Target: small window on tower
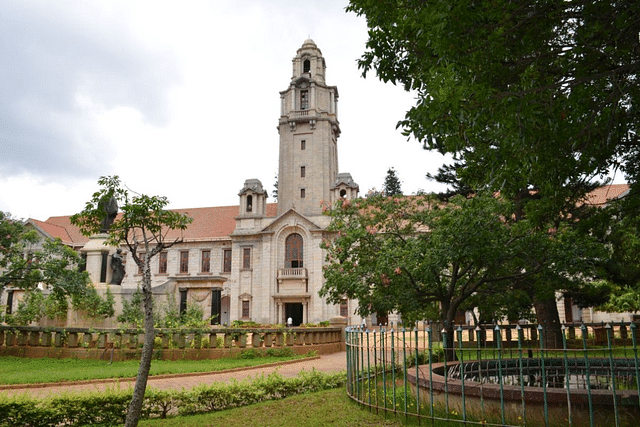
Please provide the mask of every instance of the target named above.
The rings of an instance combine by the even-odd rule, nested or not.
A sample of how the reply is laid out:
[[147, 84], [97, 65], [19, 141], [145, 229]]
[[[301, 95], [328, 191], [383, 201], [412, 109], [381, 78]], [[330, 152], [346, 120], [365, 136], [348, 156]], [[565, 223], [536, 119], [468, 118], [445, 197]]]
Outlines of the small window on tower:
[[301, 150], [306, 150], [306, 140], [301, 140]]
[[251, 269], [251, 249], [249, 248], [243, 248], [243, 270], [247, 270]]
[[303, 72], [305, 73], [309, 73], [310, 71], [310, 60], [306, 59], [303, 63]]
[[304, 188], [300, 190], [300, 198], [305, 198], [305, 190]]
[[301, 166], [301, 175], [299, 176], [304, 177], [306, 176], [306, 168], [305, 166]]
[[247, 197], [247, 203], [246, 210], [247, 212], [251, 212], [252, 210], [252, 197], [253, 196], [249, 195]]
[[347, 193], [345, 189], [341, 189], [343, 190], [340, 190], [340, 196], [341, 198], [345, 198], [347, 194]]
[[301, 90], [300, 93], [300, 110], [307, 110], [309, 107], [309, 101], [308, 103], [309, 97], [308, 90]]

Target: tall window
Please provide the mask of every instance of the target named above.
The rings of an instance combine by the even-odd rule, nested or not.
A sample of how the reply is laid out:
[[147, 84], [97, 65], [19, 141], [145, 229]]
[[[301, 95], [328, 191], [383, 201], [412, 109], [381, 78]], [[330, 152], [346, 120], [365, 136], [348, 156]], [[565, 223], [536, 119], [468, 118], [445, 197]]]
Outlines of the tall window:
[[206, 273], [210, 272], [210, 268], [211, 252], [210, 250], [202, 250], [201, 255], [201, 272]]
[[180, 254], [180, 265], [179, 272], [182, 273], [188, 273], [189, 256], [189, 252], [187, 251], [181, 251]]
[[232, 259], [232, 250], [230, 249], [224, 249], [223, 252], [223, 272], [228, 273], [232, 272], [231, 271]]
[[252, 268], [251, 267], [251, 249], [249, 248], [244, 248], [243, 251], [243, 269], [247, 270]]
[[303, 177], [307, 176], [306, 175], [306, 168], [305, 166], [301, 166], [300, 172], [300, 176]]
[[306, 140], [301, 140], [301, 150], [306, 150]]
[[306, 194], [304, 187], [303, 189], [300, 189], [300, 198], [305, 198]]
[[166, 274], [167, 272], [167, 252], [161, 252], [159, 253], [158, 264], [158, 273], [161, 274]]
[[252, 195], [248, 195], [247, 198], [247, 203], [246, 210], [247, 212], [251, 212], [252, 210]]
[[306, 59], [303, 63], [303, 72], [306, 73], [310, 72], [310, 60]]
[[290, 235], [289, 235], [285, 241], [285, 268], [303, 268], [303, 240], [301, 235], [295, 233]]
[[309, 95], [308, 90], [301, 90], [300, 93], [300, 110], [307, 110], [309, 107]]
[[243, 300], [242, 303], [242, 318], [247, 319], [251, 318], [250, 317], [250, 301], [246, 300]]
[[340, 303], [340, 316], [343, 317], [348, 317], [348, 300], [346, 299], [342, 299]]

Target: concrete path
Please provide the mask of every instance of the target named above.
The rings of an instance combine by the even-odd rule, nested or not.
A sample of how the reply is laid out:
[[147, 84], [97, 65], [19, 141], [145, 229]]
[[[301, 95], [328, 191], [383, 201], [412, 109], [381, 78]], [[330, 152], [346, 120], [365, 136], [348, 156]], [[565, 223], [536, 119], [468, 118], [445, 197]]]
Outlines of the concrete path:
[[[147, 387], [158, 389], [190, 389], [195, 386], [203, 384], [207, 385], [218, 382], [227, 382], [233, 379], [240, 380], [251, 378], [276, 372], [284, 377], [294, 377], [301, 371], [310, 371], [314, 369], [321, 372], [337, 372], [346, 370], [346, 352], [341, 352], [322, 356], [266, 366], [261, 366], [218, 372], [189, 374], [167, 375], [150, 377]], [[101, 391], [107, 389], [113, 389], [133, 387], [135, 379], [104, 380], [87, 381], [64, 384], [56, 383], [9, 386], [0, 386], [0, 395], [13, 395], [25, 393], [35, 397], [41, 397], [70, 392]]]

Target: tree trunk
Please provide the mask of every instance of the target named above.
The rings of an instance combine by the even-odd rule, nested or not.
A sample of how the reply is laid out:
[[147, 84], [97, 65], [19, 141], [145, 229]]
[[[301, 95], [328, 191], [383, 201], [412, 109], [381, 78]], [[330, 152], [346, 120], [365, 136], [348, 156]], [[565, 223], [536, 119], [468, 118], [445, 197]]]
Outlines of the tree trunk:
[[142, 351], [141, 359], [133, 394], [132, 399], [129, 405], [124, 427], [134, 427], [138, 425], [147, 384], [152, 359], [155, 334], [153, 315], [153, 304], [150, 280], [150, 268], [147, 264], [142, 287], [143, 293], [143, 304], [145, 316], [144, 321], [144, 343]]
[[554, 297], [541, 300], [534, 298], [534, 306], [538, 323], [543, 327], [542, 335], [544, 336], [539, 339], [544, 339], [543, 344], [544, 348], [551, 349], [555, 349], [562, 348], [562, 333], [559, 315], [555, 298]]
[[456, 351], [455, 346], [455, 327], [454, 323], [455, 315], [456, 310], [451, 308], [450, 304], [442, 304], [443, 312], [444, 331], [446, 332], [446, 336], [443, 336], [443, 342], [444, 352], [445, 358], [447, 362], [456, 361], [457, 359]]

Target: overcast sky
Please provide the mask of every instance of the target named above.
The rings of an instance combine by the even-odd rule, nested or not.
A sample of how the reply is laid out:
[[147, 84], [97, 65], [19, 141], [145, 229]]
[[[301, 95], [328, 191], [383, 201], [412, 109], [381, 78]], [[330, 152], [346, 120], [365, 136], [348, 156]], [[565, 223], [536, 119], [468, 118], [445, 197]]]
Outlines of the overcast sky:
[[42, 219], [79, 212], [96, 189], [99, 176], [116, 174], [133, 192], [167, 196], [173, 208], [235, 205], [245, 180], [258, 177], [271, 195], [278, 167], [278, 121], [280, 110], [279, 92], [287, 89], [292, 75], [291, 59], [307, 37], [315, 40], [327, 63], [327, 84], [338, 86], [341, 135], [338, 141], [339, 172], [350, 172], [363, 194], [372, 187], [380, 188], [390, 166], [397, 170], [405, 194], [443, 189], [425, 178], [426, 172], [435, 172], [444, 159], [438, 154], [424, 151], [416, 141], [409, 141], [394, 127], [414, 101], [412, 95], [395, 86], [379, 82], [373, 74], [363, 79], [355, 61], [363, 53], [367, 36], [365, 19], [344, 11], [347, 1], [331, 0], [303, 1], [191, 1], [187, 2], [137, 1], [3, 1], [0, 16], [0, 207], [17, 217]]

